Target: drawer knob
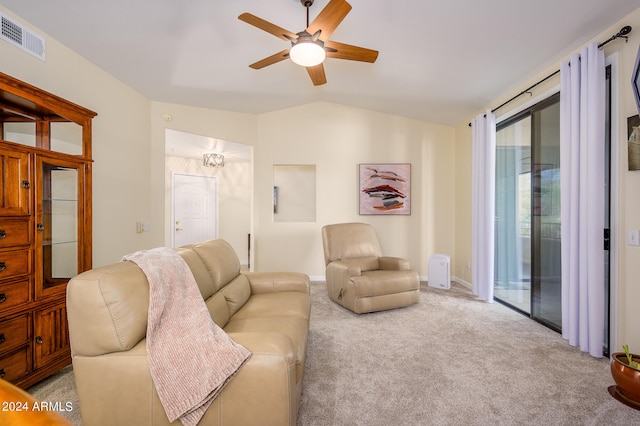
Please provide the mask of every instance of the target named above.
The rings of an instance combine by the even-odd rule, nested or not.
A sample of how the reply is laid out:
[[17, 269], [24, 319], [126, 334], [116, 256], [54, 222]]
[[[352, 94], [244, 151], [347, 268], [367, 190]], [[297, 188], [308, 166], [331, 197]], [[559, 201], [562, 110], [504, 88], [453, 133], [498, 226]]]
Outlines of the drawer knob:
[[43, 342], [43, 340], [41, 336], [37, 336], [35, 340], [38, 345], [41, 345]]
[[0, 293], [0, 303], [2, 303], [6, 301], [7, 299], [6, 295], [4, 293]]
[[5, 340], [5, 336], [4, 334], [0, 334], [0, 344], [5, 342], [6, 338]]
[[0, 272], [4, 271], [5, 269], [6, 271], [6, 264], [3, 260], [1, 263], [0, 261]]
[[23, 180], [22, 183], [22, 187], [25, 189], [29, 189], [30, 187], [30, 182], [27, 180]]
[[0, 378], [4, 378], [6, 374], [4, 370], [5, 369], [0, 369]]
[[6, 237], [6, 231], [4, 229], [0, 229], [0, 239], [2, 239]]

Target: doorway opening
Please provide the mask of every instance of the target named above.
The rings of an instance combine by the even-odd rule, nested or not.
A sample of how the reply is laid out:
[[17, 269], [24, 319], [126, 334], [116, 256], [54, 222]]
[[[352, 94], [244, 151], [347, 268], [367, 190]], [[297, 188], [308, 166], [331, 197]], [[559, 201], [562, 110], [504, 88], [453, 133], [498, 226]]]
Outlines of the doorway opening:
[[[251, 241], [253, 198], [253, 147], [212, 137], [199, 135], [166, 128], [165, 133], [165, 246], [181, 246], [175, 239], [176, 228], [182, 228], [181, 233], [185, 230], [183, 219], [174, 218], [175, 209], [173, 193], [174, 177], [180, 175], [179, 179], [196, 180], [186, 186], [192, 209], [189, 215], [198, 216], [209, 208], [205, 200], [215, 188], [217, 204], [216, 213], [217, 227], [210, 223], [210, 219], [190, 219], [194, 221], [205, 221], [209, 227], [218, 230], [214, 238], [223, 239], [229, 243], [237, 254], [242, 265], [247, 267], [252, 264], [251, 257], [255, 255], [250, 251]], [[224, 155], [224, 166], [208, 167], [204, 165], [204, 156], [207, 152]], [[210, 189], [194, 188], [208, 182]], [[176, 219], [182, 223], [176, 224]], [[196, 214], [195, 209], [201, 212]]]

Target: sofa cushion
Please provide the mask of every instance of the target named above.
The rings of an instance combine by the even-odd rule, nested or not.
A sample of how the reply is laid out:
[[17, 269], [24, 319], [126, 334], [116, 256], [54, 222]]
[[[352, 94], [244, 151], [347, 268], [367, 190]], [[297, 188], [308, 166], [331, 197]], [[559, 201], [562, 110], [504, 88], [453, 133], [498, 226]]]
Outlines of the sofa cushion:
[[240, 265], [238, 257], [232, 247], [224, 240], [219, 239], [217, 240], [212, 240], [197, 244], [191, 245], [192, 250], [199, 256], [207, 271], [213, 284], [215, 291], [219, 290], [228, 283], [240, 274]]
[[394, 271], [381, 270], [364, 272], [362, 276], [352, 277], [351, 280], [354, 284], [356, 297], [366, 297], [379, 296], [402, 292], [419, 290], [420, 286], [419, 279], [416, 273], [412, 270], [406, 271]]
[[230, 316], [228, 304], [222, 292], [219, 292], [205, 301], [208, 310], [213, 320], [219, 327], [224, 328], [229, 320]]
[[280, 334], [285, 336], [292, 342], [292, 346], [296, 349], [295, 357], [296, 369], [296, 382], [302, 379], [306, 351], [310, 312], [310, 300], [307, 294], [300, 292], [287, 292], [256, 294], [252, 295], [245, 305], [230, 319], [224, 329], [226, 333], [248, 332]]
[[217, 290], [214, 286], [209, 272], [199, 256], [189, 247], [183, 247], [175, 249], [187, 264], [193, 275], [198, 285], [201, 295], [205, 300], [212, 296]]
[[309, 321], [310, 309], [310, 299], [308, 295], [303, 292], [282, 292], [274, 293], [254, 294], [238, 312], [233, 317], [233, 319], [260, 318], [274, 316], [288, 316], [299, 317]]
[[221, 291], [225, 298], [227, 303], [229, 315], [232, 316], [241, 308], [242, 308], [249, 299], [251, 295], [251, 288], [247, 278], [242, 275], [237, 275], [230, 283], [223, 287]]

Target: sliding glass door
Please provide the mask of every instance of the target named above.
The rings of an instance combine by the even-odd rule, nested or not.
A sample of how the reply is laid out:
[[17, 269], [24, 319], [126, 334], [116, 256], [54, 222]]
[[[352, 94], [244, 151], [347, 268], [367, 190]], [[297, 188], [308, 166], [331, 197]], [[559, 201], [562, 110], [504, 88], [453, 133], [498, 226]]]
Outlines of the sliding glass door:
[[[559, 94], [557, 94], [498, 124], [496, 138], [495, 264], [494, 287], [494, 296], [496, 300], [521, 312], [557, 331], [561, 331], [562, 323], [561, 296], [561, 235], [560, 212], [560, 172], [559, 143], [560, 127]], [[610, 337], [610, 265], [609, 239], [611, 220], [610, 212], [612, 95], [611, 65], [606, 68], [604, 156], [605, 178], [603, 185], [605, 193], [605, 220], [603, 234], [603, 246], [605, 257], [604, 331], [603, 354], [609, 355]]]
[[559, 94], [546, 100], [500, 124], [497, 129], [496, 170], [495, 267], [494, 296], [498, 301], [507, 304], [556, 330], [561, 329], [560, 206], [559, 112]]
[[495, 246], [494, 298], [530, 315], [531, 291], [531, 116], [524, 116], [504, 126], [498, 127], [496, 135]]

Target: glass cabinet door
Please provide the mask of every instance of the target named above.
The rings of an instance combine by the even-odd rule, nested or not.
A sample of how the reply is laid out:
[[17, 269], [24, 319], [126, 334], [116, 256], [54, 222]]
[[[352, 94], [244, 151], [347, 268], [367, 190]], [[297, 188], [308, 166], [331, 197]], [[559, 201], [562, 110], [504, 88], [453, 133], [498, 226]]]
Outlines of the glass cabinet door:
[[37, 295], [41, 296], [64, 291], [68, 280], [79, 273], [82, 263], [81, 252], [83, 221], [82, 213], [83, 209], [82, 190], [84, 177], [82, 165], [67, 161], [39, 157], [38, 162], [38, 174], [37, 178], [38, 192], [37, 241], [37, 255], [42, 263], [41, 276], [36, 287]]

